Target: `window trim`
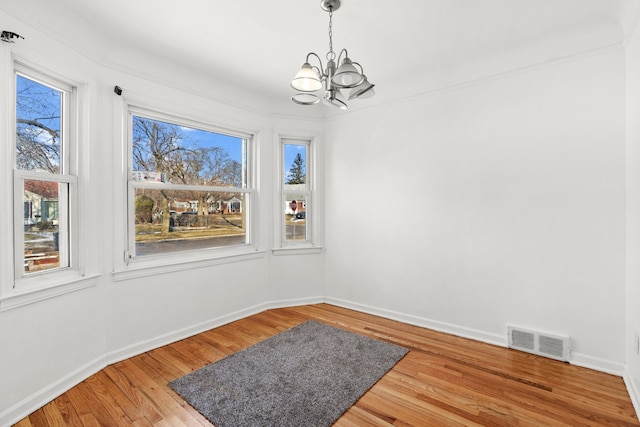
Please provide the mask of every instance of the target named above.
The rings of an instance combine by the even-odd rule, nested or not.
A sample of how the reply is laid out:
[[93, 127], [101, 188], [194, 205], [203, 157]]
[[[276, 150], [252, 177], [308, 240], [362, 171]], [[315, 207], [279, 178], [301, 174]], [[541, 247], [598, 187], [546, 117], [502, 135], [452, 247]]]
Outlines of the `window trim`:
[[[124, 187], [126, 191], [121, 209], [123, 229], [123, 251], [121, 256], [116, 255], [113, 277], [117, 281], [133, 278], [150, 276], [188, 269], [263, 257], [265, 252], [259, 250], [256, 215], [258, 211], [257, 149], [259, 137], [259, 131], [242, 130], [235, 127], [214, 124], [200, 117], [202, 113], [177, 109], [173, 106], [164, 108], [164, 113], [162, 103], [156, 103], [156, 107], [148, 107], [138, 99], [123, 98], [118, 108], [122, 109], [120, 113], [123, 118], [122, 133], [123, 142], [122, 146]], [[135, 235], [134, 188], [158, 188], [156, 184], [133, 182], [132, 161], [132, 119], [133, 115], [141, 117], [246, 139], [246, 175], [244, 187], [186, 186], [172, 183], [172, 188], [190, 188], [198, 190], [230, 191], [247, 194], [246, 225], [246, 244], [230, 246], [215, 247], [197, 250], [189, 250], [136, 257], [132, 256], [135, 245]]]
[[[282, 230], [280, 248], [306, 246], [313, 245], [313, 232], [312, 228], [313, 220], [313, 205], [314, 205], [312, 188], [313, 184], [313, 157], [311, 151], [311, 140], [302, 138], [280, 138], [280, 156], [281, 160], [279, 169], [281, 185], [280, 196], [280, 205], [281, 213], [280, 217]], [[287, 195], [301, 194], [305, 196], [305, 211], [309, 213], [309, 218], [305, 218], [305, 240], [286, 240], [286, 205]], [[285, 168], [285, 145], [296, 145], [305, 146], [305, 188], [301, 190], [286, 190], [284, 181], [288, 172]]]
[[[289, 255], [316, 254], [321, 253], [323, 249], [319, 242], [319, 215], [317, 180], [317, 151], [318, 137], [301, 134], [284, 134], [274, 133], [274, 144], [276, 148], [277, 167], [275, 172], [277, 209], [275, 209], [274, 232], [274, 246], [272, 250], [272, 255]], [[284, 158], [284, 149], [286, 144], [293, 145], [306, 145], [307, 149], [305, 164], [307, 185], [305, 190], [284, 190], [284, 179], [286, 174]], [[292, 194], [304, 193], [306, 206], [306, 227], [307, 237], [304, 241], [286, 240], [285, 209], [286, 194]]]
[[[89, 250], [79, 250], [83, 248], [89, 249], [87, 239], [82, 237], [82, 231], [87, 225], [83, 218], [87, 209], [77, 203], [79, 197], [86, 196], [86, 168], [78, 164], [78, 159], [86, 157], [89, 150], [85, 145], [89, 140], [88, 111], [83, 111], [88, 107], [89, 83], [71, 77], [71, 69], [61, 73], [15, 54], [12, 49], [4, 51], [0, 58], [3, 66], [0, 72], [0, 80], [3, 92], [7, 94], [6, 99], [0, 107], [0, 111], [5, 119], [5, 140], [9, 142], [0, 151], [6, 154], [2, 163], [7, 170], [3, 176], [6, 181], [0, 188], [0, 194], [4, 194], [13, 202], [0, 210], [1, 228], [7, 232], [9, 237], [1, 246], [9, 256], [3, 258], [0, 268], [0, 312], [9, 310], [97, 285], [101, 274], [97, 273], [87, 273], [87, 263], [89, 259]], [[16, 174], [24, 178], [45, 179], [49, 176], [41, 175], [33, 176], [34, 171], [19, 171], [16, 167], [16, 92], [17, 74], [60, 90], [69, 90], [67, 115], [67, 131], [61, 137], [71, 139], [72, 145], [61, 154], [67, 157], [67, 175], [56, 175], [56, 180], [67, 180], [75, 182], [70, 187], [70, 198], [72, 192], [76, 206], [71, 212], [69, 234], [71, 255], [70, 260], [71, 268], [57, 268], [18, 278], [16, 274], [15, 223], [23, 224], [23, 194], [19, 193], [20, 210], [16, 214]]]
[[[71, 274], [81, 275], [78, 233], [79, 226], [78, 203], [78, 169], [79, 133], [78, 86], [15, 60], [12, 75], [13, 110], [12, 121], [12, 148], [14, 208], [13, 218], [14, 230], [14, 241], [13, 262], [14, 266], [13, 289], [26, 290], [30, 288], [45, 287], [48, 281], [52, 287], [57, 286], [61, 278], [67, 277]], [[68, 239], [68, 253], [69, 265], [26, 275], [23, 262], [19, 262], [20, 253], [24, 254], [24, 245], [23, 222], [18, 220], [23, 217], [22, 206], [24, 182], [28, 179], [68, 184], [66, 215]], [[61, 133], [60, 174], [41, 171], [23, 170], [16, 168], [16, 120], [15, 113], [17, 82], [17, 75], [62, 92], [61, 119]]]

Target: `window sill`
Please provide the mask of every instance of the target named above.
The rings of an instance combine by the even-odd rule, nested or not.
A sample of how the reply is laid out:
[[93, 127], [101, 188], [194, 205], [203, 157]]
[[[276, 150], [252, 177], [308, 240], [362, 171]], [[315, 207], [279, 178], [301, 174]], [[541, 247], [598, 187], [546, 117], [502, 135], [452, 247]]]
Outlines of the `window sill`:
[[115, 281], [120, 281], [163, 274], [175, 272], [236, 262], [240, 262], [260, 258], [264, 258], [266, 252], [257, 250], [251, 246], [251, 249], [243, 248], [239, 250], [227, 252], [213, 256], [211, 253], [197, 257], [186, 254], [175, 254], [160, 256], [139, 258], [131, 261], [123, 270], [112, 272]]
[[314, 254], [318, 254], [322, 253], [324, 247], [310, 246], [300, 246], [296, 247], [293, 246], [289, 247], [276, 248], [272, 249], [273, 256], [301, 255]]
[[9, 310], [77, 291], [96, 285], [101, 274], [83, 275], [79, 274], [76, 270], [53, 275], [44, 279], [33, 281], [38, 284], [29, 284], [29, 279], [22, 281], [25, 285], [18, 284], [18, 289], [13, 290], [5, 296], [0, 299], [0, 312]]

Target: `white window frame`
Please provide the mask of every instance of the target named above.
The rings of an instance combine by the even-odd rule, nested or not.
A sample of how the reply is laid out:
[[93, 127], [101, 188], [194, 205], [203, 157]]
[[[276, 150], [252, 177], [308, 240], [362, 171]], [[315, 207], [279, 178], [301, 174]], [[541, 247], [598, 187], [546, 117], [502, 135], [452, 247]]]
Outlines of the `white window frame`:
[[[259, 257], [265, 255], [258, 250], [256, 227], [257, 198], [256, 161], [256, 145], [257, 133], [220, 126], [198, 118], [186, 118], [198, 115], [190, 113], [165, 113], [156, 108], [144, 106], [144, 103], [125, 100], [122, 102], [124, 122], [123, 131], [126, 150], [124, 150], [126, 169], [126, 200], [124, 208], [125, 249], [119, 266], [113, 274], [116, 281], [167, 273], [202, 266], [212, 265]], [[246, 235], [245, 244], [229, 246], [213, 247], [205, 249], [180, 251], [135, 257], [135, 189], [140, 188], [158, 189], [160, 185], [170, 189], [205, 191], [216, 191], [242, 193], [247, 195], [245, 208], [246, 222]], [[164, 122], [232, 136], [245, 139], [246, 159], [246, 174], [244, 187], [224, 187], [138, 182], [134, 180], [132, 152], [133, 147], [132, 134], [132, 116], [141, 117]]]
[[[317, 204], [316, 161], [316, 153], [317, 137], [311, 136], [304, 136], [275, 134], [274, 138], [277, 142], [277, 161], [276, 176], [278, 193], [275, 214], [276, 219], [274, 223], [274, 247], [272, 251], [274, 255], [301, 254], [314, 254], [322, 251], [318, 238], [318, 215], [320, 211]], [[287, 190], [284, 183], [287, 172], [285, 162], [285, 145], [306, 145], [305, 167], [306, 171], [306, 185], [304, 190]], [[288, 194], [304, 194], [305, 198], [306, 240], [286, 240], [286, 208], [285, 203]]]
[[[81, 246], [85, 239], [80, 238], [80, 217], [78, 200], [82, 183], [79, 177], [79, 169], [80, 135], [86, 138], [86, 124], [81, 125], [80, 104], [85, 105], [79, 92], [82, 85], [48, 70], [43, 67], [10, 57], [11, 71], [3, 76], [8, 78], [4, 87], [10, 95], [7, 104], [7, 145], [6, 150], [12, 171], [12, 183], [10, 191], [12, 203], [10, 212], [13, 231], [9, 240], [3, 247], [10, 247], [13, 252], [11, 257], [13, 268], [3, 276], [10, 279], [0, 285], [0, 312], [61, 295], [95, 285], [99, 274], [88, 275], [85, 271], [86, 256], [81, 256]], [[62, 92], [62, 135], [61, 142], [60, 175], [43, 171], [21, 170], [16, 167], [16, 88], [17, 74]], [[60, 226], [65, 227], [68, 236], [60, 241], [60, 258], [66, 257], [69, 261], [68, 265], [26, 274], [24, 270], [24, 180], [38, 180], [68, 185], [68, 193], [58, 201]]]

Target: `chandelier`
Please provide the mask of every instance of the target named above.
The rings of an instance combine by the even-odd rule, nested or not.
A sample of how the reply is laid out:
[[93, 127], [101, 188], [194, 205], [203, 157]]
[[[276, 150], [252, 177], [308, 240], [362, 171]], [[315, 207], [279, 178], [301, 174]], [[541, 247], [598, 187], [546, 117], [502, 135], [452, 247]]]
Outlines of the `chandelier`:
[[[348, 100], [359, 98], [367, 98], [374, 95], [374, 85], [369, 82], [364, 74], [362, 66], [358, 63], [351, 60], [346, 49], [342, 49], [337, 57], [333, 50], [332, 31], [332, 22], [333, 12], [340, 8], [340, 0], [321, 0], [321, 8], [329, 13], [329, 51], [326, 55], [327, 65], [325, 69], [320, 57], [314, 52], [308, 53], [304, 64], [291, 82], [291, 86], [298, 92], [290, 98], [293, 102], [303, 105], [310, 105], [317, 104], [320, 100], [317, 92], [324, 89], [323, 103], [347, 110], [348, 106], [341, 90], [350, 89]], [[319, 67], [310, 65], [310, 60], [313, 56], [319, 63]], [[340, 65], [336, 69], [336, 63]]]

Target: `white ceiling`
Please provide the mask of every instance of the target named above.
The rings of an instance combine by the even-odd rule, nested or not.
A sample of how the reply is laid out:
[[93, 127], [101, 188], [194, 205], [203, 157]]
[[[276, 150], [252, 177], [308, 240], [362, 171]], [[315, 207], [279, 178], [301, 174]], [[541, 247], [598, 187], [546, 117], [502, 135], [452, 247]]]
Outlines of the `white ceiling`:
[[[333, 38], [335, 51], [347, 48], [351, 58], [364, 66], [365, 73], [376, 86], [376, 98], [352, 101], [354, 109], [426, 92], [450, 85], [623, 43], [636, 22], [640, 4], [639, 0], [400, 0], [393, 2], [378, 0], [343, 0], [341, 8], [334, 13]], [[320, 0], [282, 0], [276, 4], [260, 0], [112, 0], [106, 1], [84, 0], [0, 0], [5, 9], [49, 30], [70, 44], [106, 63], [125, 65], [133, 57], [186, 65], [190, 69], [258, 96], [275, 109], [291, 104], [288, 98], [294, 93], [288, 83], [311, 50], [324, 58], [328, 48], [328, 14], [320, 8]], [[299, 109], [318, 108], [294, 106]]]

